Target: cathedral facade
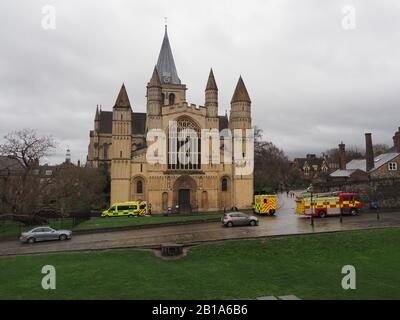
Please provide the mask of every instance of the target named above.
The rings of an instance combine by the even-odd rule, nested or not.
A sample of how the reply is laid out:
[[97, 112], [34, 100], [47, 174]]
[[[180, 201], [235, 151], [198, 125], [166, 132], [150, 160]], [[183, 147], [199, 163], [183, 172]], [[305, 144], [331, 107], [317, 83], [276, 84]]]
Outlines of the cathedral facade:
[[[182, 84], [177, 72], [166, 28], [162, 45], [157, 64], [147, 85], [147, 113], [135, 112], [135, 108], [130, 102], [125, 86], [121, 88], [112, 111], [104, 111], [97, 108], [94, 123], [94, 130], [90, 131], [90, 142], [88, 150], [87, 165], [93, 167], [105, 167], [110, 172], [111, 184], [111, 203], [130, 201], [135, 200], [146, 201], [151, 204], [152, 213], [164, 213], [169, 207], [178, 208], [180, 212], [203, 212], [228, 210], [234, 207], [241, 209], [251, 209], [253, 198], [253, 172], [239, 172], [233, 157], [234, 152], [225, 152], [226, 137], [233, 131], [251, 129], [251, 100], [241, 76], [238, 82], [231, 101], [230, 115], [220, 116], [218, 112], [218, 87], [211, 69], [205, 91], [205, 106], [197, 106], [186, 101], [186, 85]], [[185, 139], [180, 139], [180, 132], [196, 132], [200, 137], [204, 130], [217, 130], [225, 134], [218, 139], [218, 146], [211, 144], [206, 157], [214, 152], [210, 148], [216, 148], [219, 156], [218, 164], [211, 160], [207, 163], [200, 161], [184, 162], [178, 154], [179, 150], [185, 143]], [[151, 143], [147, 134], [155, 130], [163, 131], [166, 136], [166, 161], [157, 163], [148, 161], [148, 154]], [[206, 148], [200, 141], [195, 147], [186, 149], [185, 154], [190, 153], [191, 159], [200, 159]], [[249, 140], [243, 139], [243, 156], [245, 156], [246, 144], [250, 144]], [[171, 132], [171, 123], [175, 123], [175, 131]]]

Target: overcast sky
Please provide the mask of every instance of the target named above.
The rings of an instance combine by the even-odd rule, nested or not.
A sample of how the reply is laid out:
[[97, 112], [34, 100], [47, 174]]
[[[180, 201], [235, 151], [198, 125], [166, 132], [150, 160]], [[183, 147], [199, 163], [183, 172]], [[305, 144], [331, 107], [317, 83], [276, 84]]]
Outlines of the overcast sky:
[[[38, 129], [41, 134], [52, 134], [59, 142], [57, 153], [50, 161], [55, 162], [64, 159], [67, 146], [71, 149], [73, 161], [85, 160], [97, 103], [103, 105], [103, 110], [111, 110], [121, 85], [124, 81], [134, 111], [144, 112], [146, 87], [156, 63], [164, 32], [164, 17], [168, 16], [168, 29], [179, 77], [188, 87], [188, 102], [203, 105], [205, 87], [209, 71], [212, 66], [219, 89], [219, 113], [224, 114], [230, 107], [230, 102], [238, 77], [242, 75], [252, 100], [253, 123], [264, 130], [265, 138], [272, 141], [292, 157], [310, 152], [317, 153], [336, 146], [342, 140], [348, 145], [364, 146], [364, 132], [373, 132], [374, 143], [392, 144], [392, 137], [400, 122], [400, 0], [256, 0], [238, 1], [226, 0], [110, 1], [88, 0], [41, 1], [0, 0], [0, 137], [13, 130], [27, 127]], [[42, 28], [42, 7], [51, 4], [56, 10], [56, 30]], [[343, 7], [347, 5], [353, 5], [356, 11], [355, 29], [343, 29]]]

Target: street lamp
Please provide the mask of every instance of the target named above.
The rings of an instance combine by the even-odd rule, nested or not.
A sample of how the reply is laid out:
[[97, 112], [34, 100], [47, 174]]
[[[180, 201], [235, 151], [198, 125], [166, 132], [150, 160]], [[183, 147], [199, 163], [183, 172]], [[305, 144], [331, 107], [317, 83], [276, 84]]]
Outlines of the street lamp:
[[311, 183], [307, 190], [308, 191], [310, 192], [310, 202], [311, 218], [311, 225], [314, 226], [314, 216], [313, 199], [313, 187], [312, 183]]

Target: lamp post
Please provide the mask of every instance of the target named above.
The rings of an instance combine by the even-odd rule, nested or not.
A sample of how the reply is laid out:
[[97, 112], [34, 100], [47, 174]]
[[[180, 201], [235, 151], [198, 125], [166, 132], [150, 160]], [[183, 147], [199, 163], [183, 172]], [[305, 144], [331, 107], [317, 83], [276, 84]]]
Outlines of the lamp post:
[[311, 221], [310, 219], [311, 226], [314, 226], [314, 216], [313, 199], [313, 187], [312, 183], [311, 183], [308, 189], [308, 190], [310, 193], [310, 203], [311, 217]]

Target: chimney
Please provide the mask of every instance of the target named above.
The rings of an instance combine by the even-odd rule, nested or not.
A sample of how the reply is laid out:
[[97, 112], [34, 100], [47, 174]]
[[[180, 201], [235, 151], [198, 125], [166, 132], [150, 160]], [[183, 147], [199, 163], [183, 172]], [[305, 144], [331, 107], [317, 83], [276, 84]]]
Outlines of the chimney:
[[400, 126], [398, 130], [395, 134], [393, 138], [394, 144], [394, 146], [395, 152], [400, 153]]
[[346, 170], [346, 164], [345, 149], [345, 145], [342, 141], [340, 145], [339, 143], [339, 170]]
[[366, 171], [368, 172], [374, 168], [374, 156], [372, 140], [372, 135], [371, 133], [367, 133], [365, 134], [366, 144]]

